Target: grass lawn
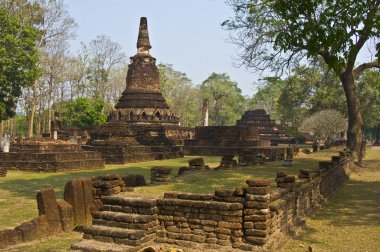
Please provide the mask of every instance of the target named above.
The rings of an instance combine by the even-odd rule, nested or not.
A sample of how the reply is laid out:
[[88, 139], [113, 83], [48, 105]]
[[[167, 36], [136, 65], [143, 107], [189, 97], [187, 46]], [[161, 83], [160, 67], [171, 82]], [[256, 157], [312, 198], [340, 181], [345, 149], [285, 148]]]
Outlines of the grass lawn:
[[306, 229], [298, 236], [288, 242], [283, 251], [307, 251], [310, 245], [314, 251], [380, 251], [380, 148], [377, 150], [369, 150], [365, 159], [363, 167], [358, 169], [352, 176], [350, 181], [342, 188], [335, 192], [327, 204], [321, 209], [317, 213], [314, 217], [307, 221]]
[[[13, 227], [38, 215], [35, 197], [38, 190], [46, 188], [55, 188], [57, 198], [62, 198], [63, 189], [66, 182], [71, 179], [84, 177], [95, 176], [110, 173], [115, 173], [124, 175], [129, 174], [143, 174], [148, 182], [150, 174], [150, 168], [153, 166], [165, 166], [173, 168], [172, 174], [176, 174], [179, 167], [187, 165], [187, 161], [193, 157], [187, 157], [179, 159], [159, 161], [155, 161], [123, 165], [107, 165], [105, 170], [90, 170], [73, 172], [57, 173], [38, 173], [15, 171], [9, 171], [6, 178], [0, 178], [0, 230], [10, 227]], [[289, 174], [297, 174], [300, 168], [317, 169], [319, 160], [328, 160], [333, 155], [337, 153], [336, 149], [331, 149], [307, 155], [301, 153], [296, 157], [292, 168], [286, 168], [282, 167], [282, 162], [278, 161], [274, 162], [268, 162], [263, 165], [237, 168], [233, 170], [210, 170], [205, 172], [188, 174], [182, 177], [176, 178], [170, 183], [165, 185], [140, 187], [135, 189], [135, 191], [126, 195], [139, 196], [158, 197], [162, 196], [164, 192], [173, 191], [199, 193], [212, 193], [217, 188], [231, 188], [240, 187], [245, 185], [244, 181], [250, 177], [265, 177], [274, 178], [277, 171], [286, 169]], [[70, 244], [81, 239], [81, 233], [71, 232], [62, 235], [50, 237], [42, 242], [36, 242], [20, 245], [11, 249], [7, 249], [7, 251], [66, 251]], [[373, 170], [380, 166], [380, 151], [372, 152], [368, 153], [368, 158], [367, 162], [372, 162]], [[288, 251], [295, 249], [304, 249], [299, 244], [306, 246], [309, 242], [301, 240], [294, 240], [288, 244]], [[215, 167], [219, 164], [220, 158], [216, 157], [205, 157], [205, 162], [211, 167]], [[340, 199], [340, 197], [335, 197], [330, 203]], [[359, 173], [354, 176], [365, 176]], [[375, 182], [380, 184], [380, 178]], [[364, 197], [369, 192], [363, 192]], [[373, 178], [370, 174], [368, 179]], [[380, 168], [376, 170], [380, 173]], [[373, 226], [379, 226], [379, 222], [377, 224]], [[353, 213], [359, 213], [359, 210]], [[363, 214], [369, 214], [364, 211]], [[357, 200], [360, 200], [359, 195]]]

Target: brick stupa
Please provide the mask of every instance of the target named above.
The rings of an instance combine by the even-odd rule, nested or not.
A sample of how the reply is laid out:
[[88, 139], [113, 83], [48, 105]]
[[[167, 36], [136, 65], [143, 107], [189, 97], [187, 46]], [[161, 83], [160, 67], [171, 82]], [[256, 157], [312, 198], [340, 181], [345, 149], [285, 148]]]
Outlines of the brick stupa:
[[179, 119], [170, 109], [160, 91], [159, 71], [156, 65], [156, 59], [150, 55], [149, 50], [151, 47], [147, 27], [147, 19], [143, 16], [140, 21], [140, 25], [137, 46], [137, 54], [130, 58], [131, 63], [128, 67], [128, 71], [126, 81], [126, 88], [118, 102], [113, 113], [111, 115], [111, 120], [118, 120], [136, 124], [150, 124], [173, 125], [179, 125]]
[[175, 158], [183, 155], [182, 148], [177, 144], [183, 142], [183, 139], [190, 138], [193, 130], [179, 126], [179, 117], [175, 116], [162, 95], [160, 88], [159, 72], [156, 63], [156, 59], [150, 55], [149, 50], [151, 46], [148, 33], [147, 24], [147, 19], [143, 16], [140, 21], [139, 33], [137, 43], [137, 54], [130, 58], [131, 62], [128, 67], [128, 71], [126, 79], [126, 88], [110, 116], [108, 122], [96, 128], [90, 132], [91, 137], [85, 148], [102, 152], [103, 156], [107, 163], [124, 163], [144, 161], [158, 159]]

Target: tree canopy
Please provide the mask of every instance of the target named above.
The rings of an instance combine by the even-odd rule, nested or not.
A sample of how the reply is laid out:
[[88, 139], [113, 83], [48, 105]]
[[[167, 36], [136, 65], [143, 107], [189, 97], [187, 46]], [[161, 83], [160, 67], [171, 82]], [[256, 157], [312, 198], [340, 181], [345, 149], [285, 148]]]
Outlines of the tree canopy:
[[32, 85], [39, 75], [39, 69], [37, 65], [38, 61], [38, 53], [35, 44], [36, 39], [38, 35], [38, 31], [31, 25], [23, 25], [16, 17], [11, 17], [6, 9], [0, 6], [0, 121], [12, 117], [15, 113], [15, 107], [19, 97], [22, 93], [22, 88], [28, 86]]
[[[241, 47], [240, 57], [244, 65], [255, 70], [262, 70], [269, 69], [277, 71], [299, 64], [305, 58], [313, 60], [320, 56], [328, 66], [340, 78], [346, 97], [349, 122], [347, 134], [348, 138], [348, 149], [360, 151], [362, 127], [361, 108], [354, 80], [363, 70], [374, 67], [380, 68], [379, 60], [380, 46], [378, 39], [380, 35], [380, 1], [354, 0], [341, 1], [337, 0], [299, 0], [295, 1], [281, 0], [228, 0], [235, 12], [235, 17], [221, 24], [232, 32], [231, 39]], [[376, 54], [376, 59], [357, 65], [358, 54], [366, 43]], [[375, 40], [375, 43], [367, 43], [371, 40]]]
[[225, 73], [221, 74], [213, 73], [201, 84], [200, 89], [202, 99], [209, 99], [209, 119], [210, 125], [220, 126], [223, 125], [234, 125], [244, 112], [245, 106], [245, 100], [242, 94], [241, 90], [238, 86], [236, 82], [232, 81], [229, 76]]
[[74, 125], [84, 130], [87, 126], [95, 126], [105, 122], [107, 117], [102, 113], [104, 106], [103, 100], [98, 97], [94, 97], [93, 99], [79, 98], [73, 101], [69, 101], [65, 102], [65, 105], [61, 115], [63, 123], [69, 125]]

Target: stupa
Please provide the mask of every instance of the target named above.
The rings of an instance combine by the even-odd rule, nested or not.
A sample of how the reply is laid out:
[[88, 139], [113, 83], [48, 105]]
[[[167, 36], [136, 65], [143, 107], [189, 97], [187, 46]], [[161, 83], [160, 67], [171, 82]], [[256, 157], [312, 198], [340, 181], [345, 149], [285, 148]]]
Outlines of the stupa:
[[111, 116], [111, 121], [117, 120], [127, 122], [131, 124], [149, 124], [172, 125], [179, 125], [179, 117], [175, 116], [166, 102], [160, 91], [159, 71], [156, 65], [156, 59], [150, 55], [149, 51], [152, 47], [149, 40], [147, 25], [147, 19], [143, 16], [140, 21], [140, 25], [137, 46], [137, 54], [130, 58], [131, 63], [128, 67], [128, 71], [126, 81], [126, 88], [118, 102]]
[[183, 156], [182, 147], [177, 145], [184, 141], [183, 140], [191, 137], [193, 129], [181, 127], [179, 125], [179, 117], [175, 115], [166, 102], [160, 90], [159, 72], [156, 63], [156, 59], [150, 55], [149, 51], [152, 47], [149, 40], [147, 17], [141, 17], [137, 45], [137, 54], [130, 58], [131, 62], [129, 65], [126, 80], [126, 88], [115, 107], [113, 112], [109, 115], [109, 121], [102, 125], [90, 131], [90, 139], [84, 148], [88, 150], [95, 150], [101, 152], [107, 163], [124, 163], [160, 159], [173, 158]]

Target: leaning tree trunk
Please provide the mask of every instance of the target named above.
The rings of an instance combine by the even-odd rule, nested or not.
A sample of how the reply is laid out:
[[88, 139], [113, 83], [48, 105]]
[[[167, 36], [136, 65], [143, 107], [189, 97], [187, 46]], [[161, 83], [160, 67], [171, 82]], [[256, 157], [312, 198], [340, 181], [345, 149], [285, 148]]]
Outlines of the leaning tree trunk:
[[357, 94], [353, 76], [352, 71], [346, 71], [339, 76], [341, 80], [344, 88], [347, 104], [348, 110], [348, 118], [347, 141], [347, 148], [357, 154], [359, 164], [361, 163], [362, 159], [361, 147], [362, 143], [362, 128], [363, 122], [362, 122], [360, 101]]

